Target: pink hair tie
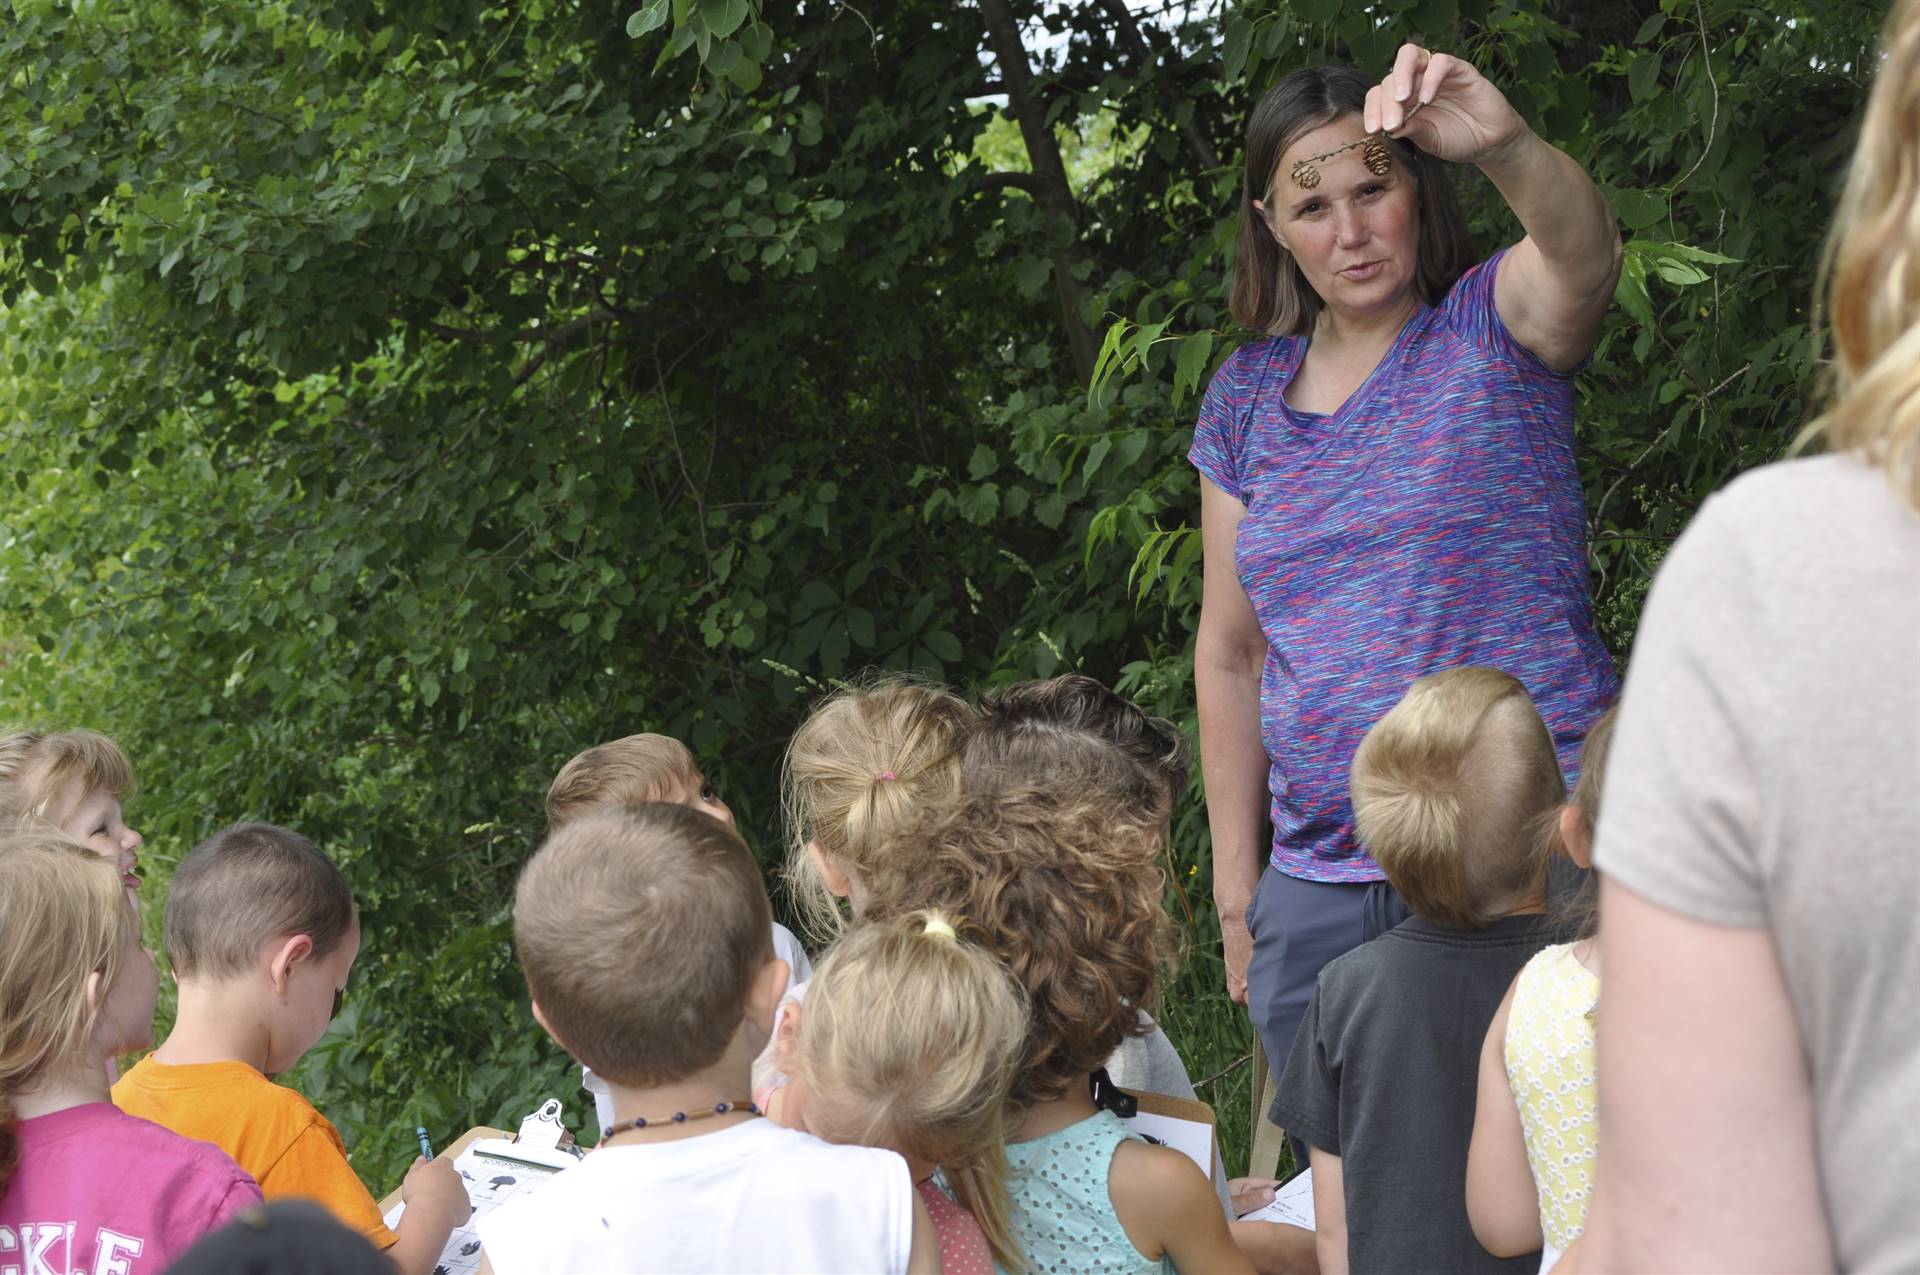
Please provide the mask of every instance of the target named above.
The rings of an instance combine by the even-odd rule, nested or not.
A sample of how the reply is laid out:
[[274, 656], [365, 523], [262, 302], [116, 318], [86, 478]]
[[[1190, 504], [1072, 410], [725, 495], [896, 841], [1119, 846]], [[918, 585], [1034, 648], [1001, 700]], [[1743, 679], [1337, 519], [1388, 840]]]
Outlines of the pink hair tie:
[[882, 782], [890, 782], [898, 780], [895, 772], [888, 770], [881, 773], [879, 777]]

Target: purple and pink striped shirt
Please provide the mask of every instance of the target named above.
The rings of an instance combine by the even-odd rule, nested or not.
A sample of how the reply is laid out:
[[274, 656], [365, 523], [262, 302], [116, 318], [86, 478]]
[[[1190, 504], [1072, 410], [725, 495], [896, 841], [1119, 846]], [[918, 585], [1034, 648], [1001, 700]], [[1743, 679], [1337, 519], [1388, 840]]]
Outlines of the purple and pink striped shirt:
[[1383, 873], [1354, 840], [1347, 772], [1364, 732], [1421, 676], [1469, 663], [1499, 668], [1524, 683], [1556, 740], [1563, 770], [1573, 775], [1584, 734], [1617, 694], [1616, 670], [1594, 627], [1588, 587], [1584, 498], [1573, 450], [1573, 378], [1549, 368], [1515, 340], [1494, 308], [1494, 280], [1503, 252], [1463, 274], [1438, 307], [1421, 306], [1370, 377], [1335, 413], [1296, 411], [1282, 397], [1306, 347], [1303, 338], [1266, 338], [1241, 345], [1217, 371], [1203, 402], [1189, 459], [1206, 478], [1246, 507], [1235, 551], [1237, 573], [1269, 645], [1261, 682], [1261, 734], [1269, 761], [1274, 868], [1289, 876], [1328, 882], [1379, 881]]

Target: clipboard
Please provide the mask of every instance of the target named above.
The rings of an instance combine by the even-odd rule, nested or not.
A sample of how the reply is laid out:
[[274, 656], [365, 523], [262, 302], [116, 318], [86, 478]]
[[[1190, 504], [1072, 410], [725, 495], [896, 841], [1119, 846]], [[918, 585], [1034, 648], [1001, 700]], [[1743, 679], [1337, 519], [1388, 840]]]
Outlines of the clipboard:
[[1158, 1144], [1171, 1147], [1188, 1156], [1212, 1181], [1218, 1158], [1215, 1153], [1216, 1121], [1212, 1108], [1202, 1101], [1151, 1092], [1128, 1090], [1137, 1101], [1137, 1112], [1133, 1117], [1121, 1119], [1127, 1127]]
[[[517, 1135], [483, 1125], [469, 1130], [435, 1157], [450, 1162], [462, 1178], [474, 1210], [466, 1223], [454, 1229], [435, 1267], [449, 1275], [471, 1275], [478, 1270], [481, 1245], [475, 1226], [478, 1219], [510, 1199], [533, 1192], [560, 1173], [578, 1164], [583, 1153], [572, 1145], [561, 1118], [561, 1103], [552, 1098], [523, 1120]], [[397, 1189], [379, 1202], [387, 1227], [395, 1227], [406, 1208]]]

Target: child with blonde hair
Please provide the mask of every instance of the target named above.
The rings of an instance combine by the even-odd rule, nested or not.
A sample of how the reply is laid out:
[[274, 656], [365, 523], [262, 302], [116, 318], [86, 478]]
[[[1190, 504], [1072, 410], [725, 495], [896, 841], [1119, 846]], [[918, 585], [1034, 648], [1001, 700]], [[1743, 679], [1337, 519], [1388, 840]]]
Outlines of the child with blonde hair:
[[1101, 789], [1057, 781], [1042, 784], [1009, 784], [984, 793], [966, 793], [912, 832], [911, 852], [887, 856], [869, 887], [874, 917], [933, 908], [960, 919], [1004, 962], [1028, 999], [1022, 1055], [1011, 1089], [1011, 1232], [1031, 1267], [1041, 1270], [1125, 1270], [1248, 1271], [1206, 1175], [1177, 1150], [1149, 1145], [1095, 1099], [1094, 1078], [1122, 1041], [1143, 1031], [1141, 1013], [1155, 1005], [1159, 969], [1169, 960], [1168, 924], [1162, 901], [1165, 810], [1138, 811], [1117, 807]]
[[121, 806], [134, 792], [133, 770], [123, 751], [108, 737], [86, 730], [51, 732], [23, 730], [0, 735], [0, 820], [37, 819], [52, 825], [74, 841], [117, 864], [127, 896], [137, 902], [139, 883], [137, 853], [143, 841], [139, 833], [126, 825]]
[[1413, 913], [1405, 922], [1325, 965], [1281, 1075], [1276, 1111], [1281, 1125], [1309, 1146], [1319, 1271], [1438, 1270], [1453, 1272], [1533, 1272], [1538, 1256], [1496, 1260], [1479, 1245], [1467, 1216], [1463, 1192], [1478, 1059], [1487, 1025], [1514, 975], [1545, 942], [1546, 866], [1542, 830], [1566, 798], [1554, 742], [1522, 683], [1495, 669], [1464, 666], [1422, 678], [1364, 736], [1351, 765], [1351, 790], [1358, 837]]
[[829, 1141], [886, 1148], [904, 1156], [934, 1225], [945, 1275], [990, 1275], [994, 1269], [1022, 1271], [1026, 1262], [1010, 1229], [1006, 1151], [1008, 1095], [1022, 1052], [1027, 1012], [1021, 993], [997, 958], [969, 940], [965, 923], [949, 921], [936, 910], [859, 926], [832, 948], [810, 985], [791, 1063], [793, 1087], [808, 1130]]
[[816, 705], [791, 740], [783, 766], [783, 802], [790, 839], [786, 873], [787, 884], [810, 929], [819, 938], [831, 941], [846, 930], [849, 917], [863, 911], [867, 880], [879, 869], [893, 834], [931, 806], [951, 797], [958, 787], [955, 748], [974, 715], [966, 703], [949, 690], [901, 678], [883, 678], [866, 684], [844, 686]]
[[428, 1275], [451, 1232], [470, 1215], [468, 1196], [450, 1161], [416, 1158], [401, 1187], [407, 1207], [396, 1228], [387, 1228], [377, 1203], [351, 1167], [339, 1131], [297, 1091], [273, 1082], [318, 1041], [339, 1011], [362, 938], [353, 896], [337, 867], [303, 836], [272, 824], [238, 824], [218, 832], [186, 855], [175, 872], [166, 906], [165, 947], [178, 987], [178, 1013], [170, 1036], [115, 1084], [112, 1097], [121, 1108], [186, 1136], [215, 1143], [256, 1179], [267, 1198], [302, 1197], [316, 1200], [387, 1253], [402, 1275]]
[[[1575, 939], [1540, 950], [1514, 980], [1488, 1028], [1480, 1056], [1478, 1092], [1468, 1163], [1467, 1207], [1475, 1234], [1490, 1253], [1507, 1257], [1542, 1250], [1541, 1271], [1549, 1270], [1583, 1232], [1597, 1158], [1595, 1020], [1601, 961], [1591, 879], [1566, 908], [1573, 917]], [[1553, 826], [1557, 850], [1580, 869], [1589, 869], [1615, 715], [1611, 708], [1591, 729], [1583, 746], [1579, 779], [1571, 802], [1561, 808]]]
[[187, 1139], [118, 1110], [108, 1101], [106, 1061], [150, 1042], [159, 978], [113, 864], [53, 831], [22, 830], [0, 837], [0, 1253], [23, 1257], [34, 1271], [159, 1273], [203, 1235], [262, 1197], [254, 1181], [218, 1148]]
[[477, 1224], [489, 1269], [507, 1275], [581, 1271], [914, 1272], [940, 1269], [932, 1224], [902, 1157], [886, 1150], [833, 1145], [762, 1119], [746, 1093], [751, 1061], [765, 1045], [787, 973], [769, 943], [770, 908], [758, 866], [737, 836], [719, 822], [674, 804], [614, 807], [566, 824], [531, 858], [516, 888], [513, 932], [538, 1023], [574, 1058], [609, 1080], [618, 1118], [580, 1165], [483, 1216]]
[[[899, 846], [896, 836], [930, 808], [950, 798], [957, 789], [956, 746], [974, 715], [966, 703], [947, 689], [899, 677], [885, 677], [840, 688], [815, 705], [790, 742], [783, 765], [782, 796], [790, 843], [784, 878], [809, 930], [825, 942], [841, 936], [866, 907], [868, 881]], [[793, 1127], [805, 1127], [804, 1112], [789, 1109], [784, 1066], [806, 992], [804, 979], [789, 989], [776, 1014], [775, 1037], [753, 1067], [754, 1099], [777, 1119]]]
[[[682, 805], [713, 817], [737, 831], [731, 808], [722, 800], [685, 744], [673, 737], [642, 732], [595, 746], [570, 759], [551, 783], [545, 800], [550, 834], [578, 819], [610, 807], [658, 802]], [[811, 962], [805, 949], [787, 926], [770, 921], [774, 952], [789, 968], [789, 987], [811, 977]], [[609, 1127], [613, 1119], [611, 1088], [588, 1068], [582, 1068], [582, 1087], [593, 1095], [599, 1125]]]

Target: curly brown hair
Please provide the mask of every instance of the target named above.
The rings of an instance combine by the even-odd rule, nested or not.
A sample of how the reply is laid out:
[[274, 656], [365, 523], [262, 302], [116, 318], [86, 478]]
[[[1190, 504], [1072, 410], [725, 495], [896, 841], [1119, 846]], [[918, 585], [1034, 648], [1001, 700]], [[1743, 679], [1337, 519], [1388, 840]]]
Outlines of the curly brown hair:
[[1142, 819], [1116, 807], [1106, 794], [1086, 787], [1051, 783], [1013, 785], [964, 796], [912, 830], [913, 853], [888, 856], [872, 882], [866, 915], [875, 919], [932, 908], [966, 921], [985, 946], [1004, 962], [1027, 994], [1030, 1010], [1023, 1061], [1011, 1094], [1013, 1107], [1024, 1108], [1060, 1097], [1106, 1061], [1123, 1040], [1146, 1031], [1141, 1014], [1154, 1008], [1159, 972], [1173, 963], [1159, 854], [1165, 816]]
[[1187, 786], [1191, 751], [1186, 735], [1172, 722], [1153, 716], [1089, 675], [1070, 673], [1051, 678], [1021, 682], [980, 696], [978, 718], [960, 742], [961, 784], [970, 792], [1018, 784], [1077, 785], [1125, 807], [1131, 818], [1166, 817]]

